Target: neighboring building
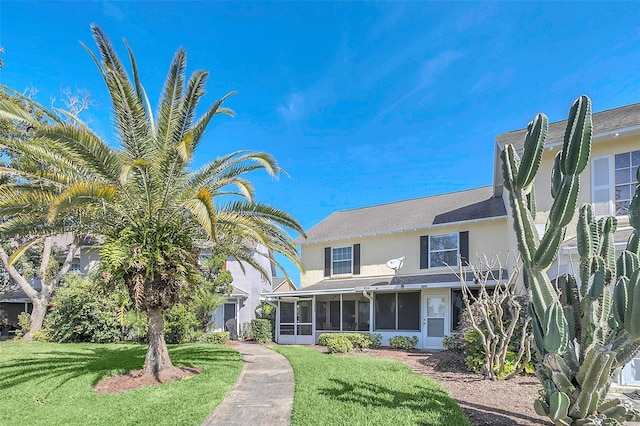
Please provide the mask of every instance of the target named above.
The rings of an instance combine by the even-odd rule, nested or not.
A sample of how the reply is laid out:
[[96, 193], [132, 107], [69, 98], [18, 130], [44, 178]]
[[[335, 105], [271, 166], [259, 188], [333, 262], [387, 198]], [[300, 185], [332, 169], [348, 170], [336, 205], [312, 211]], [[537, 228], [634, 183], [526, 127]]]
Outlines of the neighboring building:
[[296, 291], [297, 288], [289, 279], [281, 277], [273, 277], [273, 286], [271, 290], [272, 293], [279, 293]]
[[[14, 328], [18, 326], [18, 315], [23, 312], [31, 313], [32, 309], [32, 305], [30, 300], [26, 294], [16, 285], [14, 290], [0, 295], [0, 324], [6, 317], [9, 324]], [[86, 239], [79, 244], [69, 272], [77, 272], [86, 275], [90, 270], [98, 259], [99, 255], [94, 248], [95, 241]], [[58, 253], [65, 253], [72, 241], [71, 234], [65, 234], [54, 238], [54, 244]], [[32, 279], [31, 284], [35, 290], [40, 291], [41, 287], [39, 279]]]
[[262, 294], [272, 291], [272, 278], [275, 273], [273, 264], [266, 258], [255, 251], [253, 257], [271, 276], [266, 279], [258, 270], [231, 257], [228, 258], [225, 264], [225, 269], [231, 273], [233, 278], [232, 284], [233, 288], [231, 295], [227, 297], [226, 302], [212, 313], [213, 329], [219, 331], [230, 331], [233, 338], [240, 336], [243, 324], [248, 323], [256, 317], [256, 309], [260, 306]]
[[[231, 294], [226, 297], [225, 303], [212, 312], [213, 329], [219, 331], [228, 330], [227, 323], [233, 319], [233, 328], [229, 330], [234, 337], [240, 335], [242, 324], [249, 322], [256, 317], [256, 309], [261, 302], [261, 295], [272, 290], [271, 278], [274, 274], [273, 266], [268, 259], [254, 251], [255, 260], [266, 270], [270, 277], [265, 278], [258, 270], [246, 264], [242, 264], [235, 258], [228, 258], [225, 264], [225, 269], [231, 273], [233, 278]], [[5, 317], [13, 329], [18, 326], [18, 315], [22, 312], [32, 312], [32, 305], [26, 294], [19, 288], [8, 293], [0, 294], [0, 325]], [[69, 272], [77, 272], [86, 276], [99, 258], [99, 254], [95, 247], [95, 241], [87, 241], [80, 244]], [[67, 236], [56, 238], [56, 245], [62, 250], [72, 242]], [[32, 284], [36, 290], [40, 289], [39, 280], [34, 280]]]
[[[301, 288], [293, 292], [273, 292], [266, 297], [279, 302], [276, 336], [279, 343], [315, 343], [320, 333], [336, 331], [356, 331], [380, 333], [386, 342], [393, 335], [418, 336], [418, 349], [438, 349], [442, 347], [442, 337], [455, 331], [460, 310], [460, 282], [444, 264], [456, 265], [458, 255], [472, 261], [477, 253], [505, 257], [508, 251], [517, 247], [507, 195], [503, 189], [500, 153], [505, 144], [512, 144], [521, 152], [526, 130], [518, 130], [496, 136], [493, 186], [334, 213], [309, 230], [307, 240], [300, 240], [302, 261], [307, 271], [301, 275]], [[640, 164], [640, 104], [634, 104], [593, 114], [593, 138], [591, 162], [581, 177], [579, 204], [592, 203], [597, 215], [612, 214], [618, 215], [617, 250], [623, 249], [630, 232], [627, 209], [635, 190], [635, 171]], [[535, 187], [538, 210], [536, 220], [539, 233], [543, 232], [551, 204], [550, 179], [554, 156], [562, 144], [566, 121], [550, 123], [546, 147]], [[553, 276], [576, 270], [577, 254], [574, 224], [570, 224], [556, 264], [549, 270]], [[640, 357], [626, 367], [618, 384], [640, 386]], [[385, 265], [387, 260], [404, 257], [403, 264], [397, 275]], [[475, 284], [467, 277], [470, 287]]]

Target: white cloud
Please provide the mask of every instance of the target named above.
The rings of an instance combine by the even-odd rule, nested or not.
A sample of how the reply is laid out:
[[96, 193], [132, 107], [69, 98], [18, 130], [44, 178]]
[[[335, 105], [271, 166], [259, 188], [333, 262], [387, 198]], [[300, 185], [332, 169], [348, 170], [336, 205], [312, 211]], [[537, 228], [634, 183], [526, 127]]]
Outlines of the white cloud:
[[302, 95], [298, 93], [293, 93], [288, 96], [287, 101], [285, 105], [280, 105], [277, 109], [279, 113], [285, 121], [292, 122], [304, 117], [305, 113], [305, 101]]

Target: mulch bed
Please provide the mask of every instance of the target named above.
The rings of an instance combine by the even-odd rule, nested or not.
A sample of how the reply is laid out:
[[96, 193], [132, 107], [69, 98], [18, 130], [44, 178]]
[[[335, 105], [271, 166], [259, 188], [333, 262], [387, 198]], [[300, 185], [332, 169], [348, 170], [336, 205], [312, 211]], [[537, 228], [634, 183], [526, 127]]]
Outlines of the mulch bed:
[[136, 370], [128, 372], [124, 374], [107, 378], [100, 381], [94, 386], [94, 391], [101, 394], [121, 392], [142, 387], [151, 386], [167, 383], [191, 377], [204, 371], [200, 368], [192, 367], [173, 367], [173, 368], [163, 371], [157, 379], [154, 375], [146, 374], [141, 370]]

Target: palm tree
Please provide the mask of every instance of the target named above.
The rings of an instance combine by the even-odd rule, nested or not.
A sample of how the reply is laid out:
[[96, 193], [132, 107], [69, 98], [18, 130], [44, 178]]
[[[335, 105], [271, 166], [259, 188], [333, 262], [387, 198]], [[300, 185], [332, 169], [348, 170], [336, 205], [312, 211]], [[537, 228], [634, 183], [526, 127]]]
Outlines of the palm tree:
[[[127, 44], [133, 74], [130, 78], [107, 37], [96, 25], [91, 27], [100, 55], [99, 59], [87, 48], [101, 73], [111, 97], [113, 123], [119, 147], [113, 148], [76, 117], [67, 112], [46, 111], [50, 122], [42, 125], [11, 105], [0, 106], [0, 112], [4, 117], [27, 122], [37, 130], [34, 143], [27, 146], [18, 142], [5, 141], [6, 147], [42, 165], [46, 172], [39, 175], [18, 170], [10, 171], [23, 176], [28, 183], [23, 190], [48, 196], [47, 224], [54, 224], [62, 218], [77, 231], [104, 235], [105, 239], [101, 249], [102, 279], [110, 284], [124, 282], [135, 305], [147, 313], [149, 348], [143, 369], [157, 377], [165, 370], [172, 367], [164, 338], [163, 311], [176, 303], [181, 292], [197, 286], [201, 279], [197, 255], [204, 248], [226, 252], [267, 274], [251, 255], [257, 246], [267, 247], [264, 255], [278, 266], [274, 253], [279, 253], [301, 267], [294, 242], [286, 230], [303, 231], [295, 219], [278, 209], [254, 201], [254, 188], [244, 175], [255, 170], [263, 170], [276, 177], [281, 171], [274, 159], [266, 153], [238, 151], [214, 160], [195, 171], [191, 167], [195, 152], [210, 121], [216, 114], [232, 114], [221, 106], [231, 93], [211, 105], [197, 120], [195, 115], [208, 76], [207, 72], [197, 71], [185, 80], [186, 52], [181, 49], [174, 55], [155, 116], [152, 111], [140, 81], [134, 56]], [[4, 201], [5, 195], [0, 193], [0, 214]], [[60, 115], [71, 118], [72, 124], [60, 119]]]

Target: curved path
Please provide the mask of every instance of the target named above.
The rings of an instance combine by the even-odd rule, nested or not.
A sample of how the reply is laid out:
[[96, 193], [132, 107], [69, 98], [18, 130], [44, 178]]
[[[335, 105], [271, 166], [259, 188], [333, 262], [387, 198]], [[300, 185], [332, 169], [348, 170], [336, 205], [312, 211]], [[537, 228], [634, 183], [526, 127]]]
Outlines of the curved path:
[[204, 422], [202, 426], [225, 425], [260, 425], [281, 426], [290, 425], [294, 393], [294, 381], [293, 370], [284, 356], [259, 344], [251, 343], [241, 343], [236, 347], [243, 357], [244, 363], [243, 369], [237, 381], [224, 399]]

